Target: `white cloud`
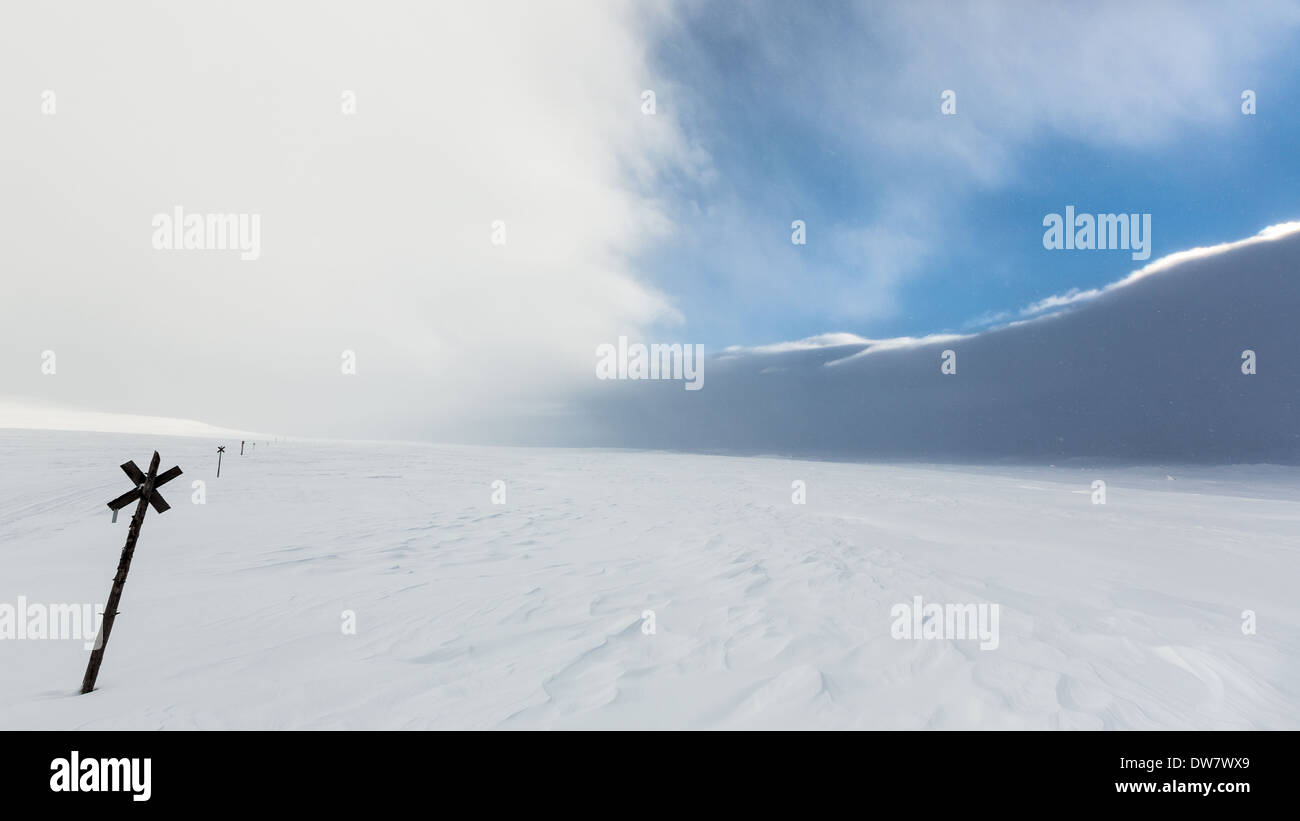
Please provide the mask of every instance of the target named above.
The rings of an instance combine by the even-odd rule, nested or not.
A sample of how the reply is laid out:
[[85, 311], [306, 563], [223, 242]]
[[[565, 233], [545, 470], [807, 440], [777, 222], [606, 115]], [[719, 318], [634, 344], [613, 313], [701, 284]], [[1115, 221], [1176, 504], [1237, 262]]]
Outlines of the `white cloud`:
[[[521, 3], [107, 5], [89, 2], [7, 8], [0, 54], [6, 195], [0, 202], [0, 252], [13, 276], [0, 335], [6, 390], [101, 409], [195, 417], [237, 425], [330, 434], [383, 430], [417, 434], [477, 413], [564, 392], [566, 381], [586, 374], [595, 344], [682, 315], [633, 269], [632, 257], [672, 229], [653, 193], [658, 174], [700, 167], [707, 160], [683, 141], [671, 117], [641, 114], [641, 89], [666, 90], [645, 63], [646, 40], [635, 29], [656, 13], [621, 3]], [[151, 216], [179, 204], [187, 210], [260, 213], [263, 255], [255, 264], [216, 252], [160, 252], [150, 248]], [[58, 376], [41, 376], [37, 356], [46, 348], [59, 353]], [[357, 377], [340, 376], [343, 350], [357, 351]], [[57, 115], [40, 116], [40, 92], [57, 92]], [[342, 91], [356, 92], [357, 114], [340, 113]], [[495, 219], [506, 222], [506, 246], [489, 242]]]
[[[979, 183], [991, 183], [1015, 174], [1016, 145], [1047, 131], [1098, 146], [1142, 147], [1160, 143], [1190, 127], [1223, 124], [1239, 116], [1239, 94], [1262, 65], [1291, 46], [1293, 29], [1300, 24], [1300, 6], [1284, 0], [1239, 4], [1108, 1], [1095, 3], [962, 3], [930, 2], [890, 5], [883, 12], [863, 5], [859, 22], [863, 31], [884, 32], [887, 61], [863, 51], [861, 71], [843, 71], [843, 53], [823, 53], [820, 73], [838, 79], [823, 92], [849, 100], [871, 92], [926, 100], [926, 105], [890, 106], [886, 115], [879, 106], [845, 107], [861, 133], [905, 153], [923, 152]], [[933, 126], [942, 88], [957, 91], [958, 115], [943, 118], [943, 129]]]
[[728, 346], [723, 353], [731, 354], [744, 353], [778, 353], [803, 350], [814, 350], [829, 347], [863, 344], [871, 344], [872, 340], [851, 333], [833, 332], [806, 338], [799, 340], [751, 347], [735, 346]]

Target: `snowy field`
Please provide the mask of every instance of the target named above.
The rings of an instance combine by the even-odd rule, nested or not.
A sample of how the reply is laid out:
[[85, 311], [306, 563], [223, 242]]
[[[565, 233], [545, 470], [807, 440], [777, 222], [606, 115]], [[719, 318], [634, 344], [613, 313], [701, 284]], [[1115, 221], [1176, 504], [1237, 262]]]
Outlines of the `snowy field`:
[[[80, 640], [0, 640], [0, 729], [123, 728], [1300, 728], [1300, 469], [1272, 467], [987, 467], [857, 464], [636, 452], [308, 443], [259, 444], [248, 457], [230, 440], [221, 479], [214, 479], [216, 440], [156, 436], [3, 430], [0, 444], [0, 604], [104, 602], [130, 518], [111, 525], [105, 502], [130, 488], [117, 464], [131, 458], [144, 468], [154, 448], [186, 474], [162, 490], [174, 509], [148, 515], [96, 693], [76, 696], [88, 654]], [[925, 602], [999, 604], [999, 647], [984, 651], [971, 639], [891, 639], [891, 607], [920, 595]], [[206, 505], [190, 502], [194, 479], [206, 480]], [[807, 504], [791, 503], [793, 481], [806, 482]], [[1243, 635], [1243, 610], [1256, 612], [1257, 634]], [[1092, 504], [1095, 479], [1106, 481], [1106, 505]], [[491, 503], [495, 480], [505, 481], [506, 504]], [[343, 632], [343, 611], [355, 612], [355, 636]]]

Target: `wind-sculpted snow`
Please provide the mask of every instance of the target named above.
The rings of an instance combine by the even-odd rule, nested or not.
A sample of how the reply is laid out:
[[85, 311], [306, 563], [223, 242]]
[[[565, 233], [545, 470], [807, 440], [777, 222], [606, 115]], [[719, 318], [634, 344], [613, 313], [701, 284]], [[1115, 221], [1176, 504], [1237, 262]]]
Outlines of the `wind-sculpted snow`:
[[[954, 468], [608, 451], [286, 443], [228, 456], [215, 480], [215, 440], [0, 430], [0, 602], [98, 602], [107, 592], [126, 524], [110, 524], [105, 502], [122, 491], [118, 464], [156, 449], [186, 472], [169, 496], [172, 511], [147, 518], [96, 693], [76, 695], [88, 654], [81, 641], [0, 640], [0, 728], [447, 728], [699, 727], [1300, 728], [1300, 473], [1294, 468]], [[900, 640], [891, 637], [891, 608], [919, 596], [928, 602], [997, 604], [1001, 610], [996, 650], [958, 639]], [[206, 505], [184, 495], [193, 479], [206, 481]], [[1096, 479], [1107, 481], [1107, 504], [1091, 503]], [[1257, 613], [1257, 633], [1242, 632], [1244, 610]], [[792, 504], [794, 481], [804, 482], [806, 505]], [[355, 636], [342, 631], [344, 611], [355, 613]], [[504, 482], [505, 504], [491, 503], [497, 480]]]
[[[933, 460], [1056, 459], [1072, 456], [1216, 463], [1300, 463], [1300, 233], [1201, 255], [1191, 252], [1151, 266], [1154, 271], [1088, 298], [1067, 300], [1065, 312], [973, 335], [908, 343], [845, 344], [814, 348], [781, 345], [707, 358], [703, 389], [688, 394], [671, 382], [632, 381], [600, 383], [575, 417], [562, 424], [550, 419], [532, 438], [556, 444], [614, 445], [713, 452], [728, 451], [843, 457], [884, 457]], [[956, 373], [940, 373], [943, 351], [955, 353]], [[1254, 351], [1257, 373], [1244, 375], [1242, 355]]]

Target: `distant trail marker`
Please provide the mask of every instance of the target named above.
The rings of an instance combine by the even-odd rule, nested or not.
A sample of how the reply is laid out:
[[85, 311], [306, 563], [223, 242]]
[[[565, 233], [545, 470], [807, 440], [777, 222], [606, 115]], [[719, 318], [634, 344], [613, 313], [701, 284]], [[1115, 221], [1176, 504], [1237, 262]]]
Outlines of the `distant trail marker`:
[[132, 460], [120, 466], [137, 487], [107, 504], [114, 512], [114, 522], [118, 510], [133, 502], [138, 500], [105, 610], [101, 627], [82, 683], [81, 694], [87, 694], [93, 691], [116, 616], [124, 585], [147, 508], [151, 506], [160, 514], [171, 508], [158, 492], [158, 488], [182, 474], [181, 468], [175, 466], [161, 474], [157, 473], [160, 462], [160, 455], [155, 450], [147, 475], [141, 471]]
[[216, 475], [219, 479], [220, 474], [222, 454], [224, 453], [225, 447], [223, 446], [218, 446], [217, 450], [218, 454], [218, 463]]
[[240, 456], [244, 455], [244, 451], [245, 441], [241, 441], [241, 447]]

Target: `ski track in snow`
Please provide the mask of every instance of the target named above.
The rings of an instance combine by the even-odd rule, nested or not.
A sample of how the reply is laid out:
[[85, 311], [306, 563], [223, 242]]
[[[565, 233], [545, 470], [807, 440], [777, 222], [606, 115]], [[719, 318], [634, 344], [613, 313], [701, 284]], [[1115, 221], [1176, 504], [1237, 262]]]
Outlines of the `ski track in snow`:
[[[1275, 467], [986, 467], [840, 463], [640, 452], [341, 443], [262, 444], [243, 458], [229, 441], [221, 479], [214, 479], [216, 440], [0, 430], [0, 602], [101, 602], [106, 598], [130, 514], [111, 525], [105, 502], [130, 488], [119, 462], [145, 464], [154, 448], [186, 473], [162, 490], [174, 509], [146, 520], [96, 693], [76, 695], [89, 653], [80, 641], [0, 641], [0, 729], [633, 728], [1300, 728], [1300, 469]], [[892, 639], [890, 608], [918, 595], [927, 602], [1000, 604], [1000, 647], [983, 652], [975, 641]], [[1091, 504], [1092, 480], [1107, 481], [1107, 505]], [[807, 482], [807, 505], [791, 504], [791, 481]], [[1256, 610], [1259, 633], [1243, 636], [1241, 613]], [[491, 504], [492, 483], [507, 482], [507, 505]], [[206, 505], [190, 503], [194, 479], [206, 481]], [[345, 609], [356, 612], [357, 635], [340, 630]], [[655, 610], [656, 634], [641, 631], [644, 610]]]

